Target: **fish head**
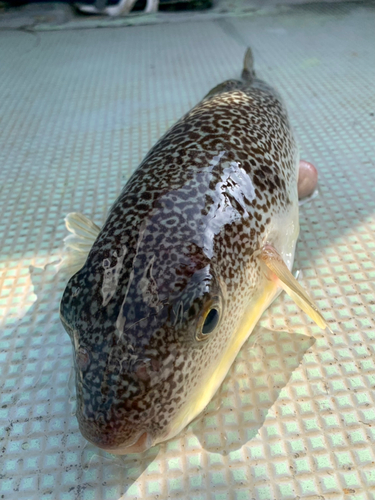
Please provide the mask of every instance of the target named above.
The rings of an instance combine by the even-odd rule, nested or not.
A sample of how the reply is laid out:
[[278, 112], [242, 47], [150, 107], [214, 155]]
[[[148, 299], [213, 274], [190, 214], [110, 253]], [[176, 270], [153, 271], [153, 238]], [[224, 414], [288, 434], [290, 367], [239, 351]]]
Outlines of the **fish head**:
[[[112, 453], [123, 454], [143, 451], [158, 443], [174, 437], [204, 410], [223, 380], [242, 345], [275, 293], [276, 285], [264, 277], [255, 252], [267, 238], [267, 231], [256, 230], [259, 221], [266, 225], [267, 214], [260, 212], [250, 221], [245, 206], [255, 202], [256, 190], [239, 161], [222, 151], [213, 155], [205, 152], [193, 153], [191, 161], [181, 160], [185, 166], [184, 175], [170, 173], [177, 188], [161, 187], [151, 203], [150, 192], [132, 192], [132, 182], [111, 212], [82, 269], [70, 279], [61, 302], [61, 319], [72, 340], [76, 370], [77, 416], [81, 432], [92, 443]], [[297, 236], [293, 233], [293, 249]]]
[[202, 387], [231, 334], [232, 326], [227, 314], [227, 291], [214, 262], [197, 245], [187, 243], [173, 248], [173, 256], [169, 247], [159, 248], [158, 257], [148, 248], [138, 248], [137, 252], [118, 251], [115, 258], [105, 257], [100, 264], [88, 260], [85, 266], [71, 278], [63, 295], [60, 312], [62, 322], [72, 341], [74, 356], [77, 401], [76, 414], [81, 432], [85, 438], [97, 446], [111, 453], [122, 454], [141, 452], [177, 434], [199, 413], [196, 407], [196, 393]]

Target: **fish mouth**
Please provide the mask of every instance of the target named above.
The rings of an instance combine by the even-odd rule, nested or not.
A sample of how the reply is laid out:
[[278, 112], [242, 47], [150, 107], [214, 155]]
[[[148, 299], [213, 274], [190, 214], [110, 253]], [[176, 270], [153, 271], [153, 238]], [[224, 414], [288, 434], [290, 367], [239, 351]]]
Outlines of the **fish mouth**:
[[141, 431], [134, 439], [128, 440], [128, 442], [120, 445], [116, 445], [112, 446], [108, 444], [108, 440], [97, 438], [99, 439], [95, 439], [87, 437], [84, 432], [81, 431], [86, 440], [102, 450], [111, 454], [118, 455], [123, 455], [137, 453], [141, 453], [147, 450], [153, 446], [154, 440], [149, 433], [145, 431]]
[[136, 440], [133, 444], [124, 446], [124, 445], [114, 448], [103, 448], [106, 452], [117, 455], [122, 455], [136, 453], [141, 453], [147, 450], [153, 446], [153, 440], [151, 436], [147, 432], [143, 432]]

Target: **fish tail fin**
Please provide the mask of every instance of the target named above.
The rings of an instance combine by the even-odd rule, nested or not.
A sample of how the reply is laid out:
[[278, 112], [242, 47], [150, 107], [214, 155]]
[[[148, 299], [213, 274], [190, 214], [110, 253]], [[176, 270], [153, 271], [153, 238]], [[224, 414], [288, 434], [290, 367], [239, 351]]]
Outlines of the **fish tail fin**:
[[307, 294], [291, 273], [282, 258], [279, 254], [276, 249], [268, 245], [261, 249], [260, 258], [266, 265], [272, 273], [272, 275], [276, 278], [279, 285], [310, 318], [323, 330], [327, 328], [331, 331], [328, 325], [314, 302]]
[[245, 82], [251, 84], [255, 77], [254, 62], [253, 54], [251, 48], [249, 47], [246, 51], [244, 59], [244, 64], [242, 73], [241, 77]]
[[71, 234], [70, 234], [64, 238], [64, 246], [62, 260], [55, 267], [57, 272], [61, 271], [71, 276], [77, 272], [82, 268], [93, 245], [100, 231], [100, 227], [98, 226], [92, 221], [82, 214], [74, 212], [69, 214], [64, 218], [66, 227]]

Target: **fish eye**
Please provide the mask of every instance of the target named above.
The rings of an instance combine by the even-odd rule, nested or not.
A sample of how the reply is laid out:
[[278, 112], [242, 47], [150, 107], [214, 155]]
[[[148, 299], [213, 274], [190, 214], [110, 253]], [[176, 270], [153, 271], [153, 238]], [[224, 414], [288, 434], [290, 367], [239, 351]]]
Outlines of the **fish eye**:
[[217, 309], [213, 308], [212, 308], [207, 315], [203, 324], [202, 330], [202, 334], [206, 335], [212, 332], [216, 327], [219, 321], [219, 313]]
[[196, 340], [201, 341], [208, 339], [210, 334], [215, 330], [219, 323], [220, 319], [220, 306], [215, 304], [210, 306], [205, 312], [202, 316], [202, 318], [198, 325], [196, 337]]

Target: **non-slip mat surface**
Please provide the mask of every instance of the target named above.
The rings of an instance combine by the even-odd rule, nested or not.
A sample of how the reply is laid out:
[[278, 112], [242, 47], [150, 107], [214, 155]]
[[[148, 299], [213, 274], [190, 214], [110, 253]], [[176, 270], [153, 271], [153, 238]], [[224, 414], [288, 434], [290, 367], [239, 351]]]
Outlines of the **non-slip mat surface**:
[[[375, 499], [375, 187], [374, 138], [375, 106], [374, 9], [357, 6], [350, 13], [337, 8], [319, 13], [316, 7], [286, 15], [130, 28], [38, 33], [0, 32], [0, 284], [1, 288], [0, 309], [0, 499], [102, 500], [135, 499], [243, 500], [332, 499]], [[262, 324], [242, 350], [221, 391], [205, 413], [179, 437], [140, 456], [116, 457], [100, 452], [81, 437], [74, 415], [74, 391], [69, 380], [72, 362], [70, 341], [58, 320], [58, 305], [64, 284], [46, 264], [57, 259], [65, 232], [63, 219], [67, 212], [81, 211], [99, 223], [130, 174], [160, 135], [218, 82], [239, 75], [245, 45], [253, 46], [258, 74], [279, 88], [286, 100], [304, 158], [315, 163], [320, 171], [320, 196], [301, 208], [301, 232], [295, 267], [302, 270], [301, 281], [323, 309], [334, 333], [322, 332], [283, 294], [264, 316]]]

